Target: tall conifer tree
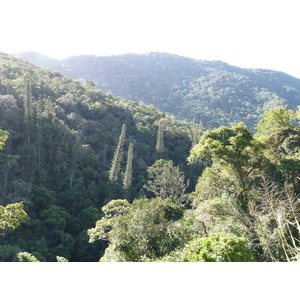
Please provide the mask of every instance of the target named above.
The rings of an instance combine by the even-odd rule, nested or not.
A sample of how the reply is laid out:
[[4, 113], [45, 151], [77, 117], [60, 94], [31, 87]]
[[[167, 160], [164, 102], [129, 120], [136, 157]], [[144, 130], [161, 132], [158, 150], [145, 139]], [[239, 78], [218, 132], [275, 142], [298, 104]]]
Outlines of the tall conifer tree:
[[159, 153], [165, 152], [163, 151], [165, 150], [164, 143], [164, 124], [160, 121], [159, 123], [157, 135], [156, 147], [156, 151]]
[[30, 142], [30, 127], [32, 119], [32, 100], [31, 87], [31, 83], [30, 79], [26, 79], [25, 84], [26, 85], [25, 90], [24, 109], [24, 118], [26, 126], [27, 132], [27, 143], [29, 146]]
[[111, 198], [112, 188], [112, 184], [117, 182], [120, 169], [120, 165], [122, 158], [123, 153], [123, 149], [126, 133], [126, 124], [123, 124], [117, 147], [115, 152], [114, 155], [114, 159], [113, 157], [111, 168], [109, 174], [109, 180], [111, 184], [110, 193], [110, 200]]
[[126, 170], [124, 176], [123, 183], [123, 187], [126, 191], [126, 198], [128, 201], [128, 190], [129, 188], [132, 184], [132, 170], [133, 152], [133, 145], [134, 144], [130, 143], [128, 151], [127, 159]]

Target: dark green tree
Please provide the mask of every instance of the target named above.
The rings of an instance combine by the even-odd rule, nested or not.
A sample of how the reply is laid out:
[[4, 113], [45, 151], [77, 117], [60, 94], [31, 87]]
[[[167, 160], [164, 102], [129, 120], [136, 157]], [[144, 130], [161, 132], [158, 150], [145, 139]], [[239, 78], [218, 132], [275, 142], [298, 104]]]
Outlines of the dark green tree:
[[29, 146], [30, 142], [30, 133], [32, 120], [33, 114], [33, 105], [31, 89], [31, 80], [30, 78], [26, 78], [25, 81], [25, 90], [24, 109], [24, 118], [26, 126], [27, 136], [27, 143]]
[[160, 120], [158, 127], [157, 135], [156, 146], [156, 151], [159, 153], [163, 153], [165, 149], [164, 142], [164, 123], [161, 121]]

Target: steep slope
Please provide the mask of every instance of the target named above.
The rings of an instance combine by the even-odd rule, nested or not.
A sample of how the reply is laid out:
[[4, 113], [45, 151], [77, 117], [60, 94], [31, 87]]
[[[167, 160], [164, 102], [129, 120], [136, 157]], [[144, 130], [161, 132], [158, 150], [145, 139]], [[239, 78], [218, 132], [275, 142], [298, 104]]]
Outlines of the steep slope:
[[165, 53], [150, 53], [143, 55], [131, 54], [101, 57], [87, 55], [68, 58], [60, 61], [59, 70], [65, 74], [75, 79], [92, 80], [97, 88], [114, 95], [137, 101], [142, 101], [147, 104], [152, 104], [159, 110], [173, 114], [181, 119], [201, 121], [206, 128], [213, 128], [223, 125], [230, 125], [243, 120], [252, 130], [256, 125], [260, 114], [272, 107], [280, 105], [286, 105], [294, 110], [300, 103], [300, 80], [281, 72], [257, 69], [244, 69], [232, 66], [220, 61], [209, 61], [197, 60]]
[[[0, 205], [23, 201], [30, 220], [6, 238], [0, 248], [0, 260], [12, 260], [17, 249], [34, 253], [39, 260], [54, 261], [56, 255], [63, 256], [74, 261], [94, 261], [100, 257], [99, 251], [103, 250], [105, 245], [89, 245], [86, 232], [99, 217], [100, 208], [109, 198], [108, 174], [121, 130], [122, 124], [126, 124], [127, 128], [123, 159], [121, 167], [121, 175], [125, 168], [127, 150], [130, 142], [134, 144], [133, 175], [133, 184], [130, 190], [129, 200], [137, 197], [146, 180], [146, 168], [154, 163], [156, 159], [161, 157], [155, 150], [157, 133], [159, 122], [164, 122], [164, 143], [165, 147], [164, 158], [171, 159], [188, 174], [189, 168], [185, 163], [191, 146], [189, 125], [178, 121], [173, 118], [155, 110], [153, 106], [148, 106], [120, 98], [115, 98], [108, 94], [95, 90], [90, 83], [81, 84], [57, 72], [42, 68], [23, 60], [0, 53], [0, 128], [9, 132], [9, 138], [0, 154]], [[120, 175], [119, 183], [114, 186], [112, 198], [125, 198]]]

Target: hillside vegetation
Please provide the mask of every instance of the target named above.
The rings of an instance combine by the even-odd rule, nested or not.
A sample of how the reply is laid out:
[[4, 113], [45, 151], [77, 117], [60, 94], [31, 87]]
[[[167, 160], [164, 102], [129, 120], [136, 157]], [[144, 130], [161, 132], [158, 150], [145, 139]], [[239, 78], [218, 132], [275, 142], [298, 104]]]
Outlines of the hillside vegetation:
[[[241, 122], [207, 130], [197, 121], [190, 123], [176, 120], [174, 116], [157, 111], [154, 106], [115, 97], [96, 89], [91, 81], [75, 81], [58, 72], [40, 67], [0, 52], [0, 261], [43, 261], [158, 262], [205, 262], [300, 261], [300, 150], [300, 115], [299, 110], [277, 105], [261, 114], [254, 134]], [[218, 113], [216, 109], [211, 111], [211, 116]]]
[[[15, 248], [6, 248], [10, 245], [37, 254], [40, 259], [53, 260], [57, 254], [69, 259], [89, 261], [99, 257], [100, 248], [89, 244], [86, 232], [100, 215], [100, 207], [112, 198], [126, 198], [131, 201], [144, 191], [143, 186], [147, 180], [147, 167], [151, 165], [159, 158], [169, 159], [181, 166], [182, 170], [192, 177], [190, 189], [198, 177], [191, 174], [191, 169], [185, 162], [191, 146], [191, 126], [177, 121], [173, 118], [155, 110], [153, 106], [133, 102], [120, 98], [114, 98], [110, 95], [94, 89], [93, 85], [88, 82], [81, 84], [57, 72], [41, 68], [22, 60], [0, 53], [0, 128], [9, 134], [4, 148], [0, 153], [0, 204], [5, 205], [22, 201], [29, 216], [28, 222], [12, 234], [8, 233], [0, 250], [0, 260], [11, 259]], [[110, 185], [109, 174], [123, 123], [126, 124], [126, 137], [122, 150], [123, 154], [114, 180]], [[126, 158], [129, 144], [134, 145], [131, 179], [128, 183], [125, 191], [122, 182], [126, 167]], [[163, 152], [156, 152], [157, 132], [160, 124], [163, 124]]]
[[89, 80], [93, 81], [96, 87], [115, 96], [119, 96], [138, 102], [142, 101], [146, 104], [152, 104], [161, 111], [170, 113], [183, 120], [200, 122], [208, 129], [216, 128], [222, 125], [231, 126], [237, 122], [243, 121], [253, 131], [261, 114], [273, 107], [286, 105], [291, 109], [297, 109], [300, 97], [300, 80], [281, 72], [259, 69], [245, 69], [233, 66], [220, 61], [210, 61], [198, 60], [165, 53], [154, 53], [143, 54], [131, 54], [111, 56], [96, 56], [86, 55], [67, 58], [60, 61], [42, 60], [40, 55], [26, 56], [44, 65], [49, 65], [74, 79]]

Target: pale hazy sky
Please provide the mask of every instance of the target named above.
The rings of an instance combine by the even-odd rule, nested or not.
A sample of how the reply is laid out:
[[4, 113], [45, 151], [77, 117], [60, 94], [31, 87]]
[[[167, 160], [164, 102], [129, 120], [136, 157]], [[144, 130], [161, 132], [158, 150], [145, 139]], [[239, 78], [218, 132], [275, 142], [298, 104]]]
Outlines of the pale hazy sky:
[[84, 54], [105, 55], [129, 53], [144, 53], [154, 51], [167, 52], [199, 59], [220, 60], [236, 66], [254, 68], [266, 68], [284, 72], [300, 78], [300, 39], [299, 35], [300, 23], [299, 0], [172, 0], [71, 0], [3, 0], [0, 7], [0, 51], [4, 52], [15, 53], [23, 51], [37, 51], [55, 58]]

